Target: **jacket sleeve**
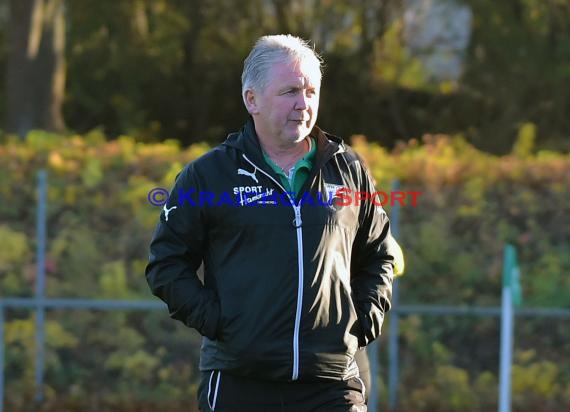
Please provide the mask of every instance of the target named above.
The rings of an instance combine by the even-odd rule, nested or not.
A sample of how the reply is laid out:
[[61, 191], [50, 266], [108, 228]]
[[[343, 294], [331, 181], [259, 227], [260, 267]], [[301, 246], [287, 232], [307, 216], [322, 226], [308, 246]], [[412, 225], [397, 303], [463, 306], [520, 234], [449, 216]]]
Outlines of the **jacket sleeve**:
[[[390, 224], [387, 214], [381, 206], [376, 206], [372, 201], [368, 200], [361, 203], [361, 209], [359, 213], [359, 228], [352, 248], [351, 271], [351, 286], [360, 328], [359, 346], [363, 347], [369, 344], [380, 335], [385, 313], [389, 311], [391, 304], [391, 297], [395, 263], [399, 246], [391, 235]], [[372, 194], [375, 190], [371, 179], [364, 166], [361, 171], [361, 190]]]
[[197, 275], [197, 271], [203, 259], [205, 234], [206, 230], [204, 217], [199, 201], [199, 190], [196, 182], [194, 170], [191, 163], [178, 176], [167, 203], [163, 208], [151, 241], [149, 259], [145, 272], [147, 281], [153, 294], [163, 300], [167, 305], [171, 317], [180, 321], [211, 339], [216, 338], [220, 314], [219, 303], [215, 292], [204, 287]]

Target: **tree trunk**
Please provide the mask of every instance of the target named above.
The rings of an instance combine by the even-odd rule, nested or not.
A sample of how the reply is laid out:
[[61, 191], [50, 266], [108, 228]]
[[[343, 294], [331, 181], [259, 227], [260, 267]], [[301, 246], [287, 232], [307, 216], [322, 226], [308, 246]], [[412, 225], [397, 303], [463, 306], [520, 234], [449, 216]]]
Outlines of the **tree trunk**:
[[63, 131], [65, 127], [62, 111], [65, 86], [65, 31], [64, 0], [10, 0], [10, 16], [8, 30], [8, 56], [6, 74], [7, 111], [6, 130], [11, 133], [15, 133], [23, 137], [32, 129], [40, 129], [57, 132]]
[[290, 33], [295, 31], [292, 30], [288, 16], [288, 12], [291, 8], [290, 0], [273, 0], [273, 5], [275, 9], [278, 31], [281, 33]]

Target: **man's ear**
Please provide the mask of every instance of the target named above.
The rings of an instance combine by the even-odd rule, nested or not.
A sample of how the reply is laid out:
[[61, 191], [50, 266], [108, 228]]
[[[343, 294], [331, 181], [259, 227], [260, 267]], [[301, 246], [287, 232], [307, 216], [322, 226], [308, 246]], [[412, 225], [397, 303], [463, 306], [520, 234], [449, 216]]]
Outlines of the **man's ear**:
[[258, 111], [256, 96], [254, 91], [250, 89], [244, 91], [243, 96], [244, 103], [248, 112], [252, 115], [257, 114], [259, 113], [259, 109]]

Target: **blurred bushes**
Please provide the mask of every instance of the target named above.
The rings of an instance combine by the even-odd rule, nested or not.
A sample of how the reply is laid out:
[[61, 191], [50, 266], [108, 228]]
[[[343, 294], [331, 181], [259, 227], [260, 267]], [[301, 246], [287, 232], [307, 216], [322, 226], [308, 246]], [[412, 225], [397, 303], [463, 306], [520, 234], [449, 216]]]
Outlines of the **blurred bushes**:
[[[567, 217], [570, 207], [570, 156], [546, 151], [534, 152], [532, 141], [533, 125], [523, 125], [511, 154], [499, 157], [480, 152], [467, 143], [461, 136], [425, 135], [422, 142], [411, 141], [390, 153], [378, 146], [368, 144], [363, 137], [353, 138], [353, 145], [366, 159], [380, 186], [385, 189], [395, 177], [401, 180], [401, 190], [421, 190], [416, 207], [401, 207], [401, 232], [399, 238], [407, 257], [407, 274], [399, 281], [401, 301], [407, 303], [489, 306], [500, 306], [502, 265], [502, 250], [506, 242], [514, 244], [519, 252], [524, 307], [570, 307], [570, 228]], [[401, 334], [400, 358], [402, 365], [400, 396], [402, 411], [480, 411], [497, 409], [499, 335], [498, 319], [443, 316], [434, 317], [413, 315], [400, 320]], [[570, 364], [563, 354], [570, 352], [570, 319], [517, 317], [514, 348], [524, 353], [530, 351], [537, 356], [515, 359], [513, 374], [513, 411], [564, 411], [569, 409]]]
[[[358, 135], [352, 138], [352, 145], [365, 157], [381, 190], [388, 190], [393, 179], [399, 179], [402, 191], [421, 191], [413, 208], [409, 196], [401, 210], [400, 239], [407, 257], [407, 274], [398, 282], [403, 303], [498, 306], [500, 301], [502, 247], [506, 241], [517, 246], [521, 263], [524, 306], [570, 307], [570, 228], [566, 221], [569, 209], [570, 156], [551, 152], [533, 152], [531, 125], [524, 125], [511, 154], [499, 157], [478, 151], [459, 136], [425, 136], [422, 141], [411, 141], [390, 152]], [[47, 294], [51, 297], [151, 299], [144, 277], [148, 243], [160, 209], [149, 204], [147, 196], [152, 187], [170, 188], [183, 165], [209, 149], [201, 143], [183, 150], [174, 140], [159, 144], [141, 144], [126, 135], [110, 142], [98, 131], [82, 136], [65, 137], [34, 131], [23, 141], [4, 136], [0, 151], [0, 296], [33, 296], [35, 274], [33, 251], [35, 247], [36, 172], [44, 167], [48, 172], [48, 209]], [[8, 310], [6, 333], [6, 382], [7, 410], [77, 411], [186, 410], [195, 403], [199, 335], [168, 318], [166, 309], [156, 312], [123, 311], [51, 310], [47, 312], [46, 402], [41, 407], [33, 404], [34, 315], [26, 310]], [[497, 319], [480, 318], [407, 316], [401, 320], [401, 411], [481, 411], [497, 407], [497, 390], [499, 326]], [[515, 341], [517, 351], [513, 380], [513, 411], [566, 411], [570, 404], [570, 366], [566, 354], [570, 352], [570, 330], [567, 319], [518, 319]]]

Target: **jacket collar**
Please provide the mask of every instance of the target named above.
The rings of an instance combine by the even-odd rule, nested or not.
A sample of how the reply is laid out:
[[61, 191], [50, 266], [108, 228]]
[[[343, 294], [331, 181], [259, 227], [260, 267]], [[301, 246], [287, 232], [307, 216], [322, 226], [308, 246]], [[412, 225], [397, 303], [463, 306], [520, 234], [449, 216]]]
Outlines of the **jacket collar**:
[[[223, 145], [235, 148], [248, 156], [253, 161], [263, 165], [264, 160], [260, 143], [257, 135], [252, 117], [250, 116], [240, 131], [229, 135]], [[346, 150], [342, 138], [327, 133], [321, 130], [318, 126], [314, 126], [313, 130], [311, 131], [310, 136], [314, 137], [317, 143], [317, 151], [314, 164], [317, 170], [333, 156]]]

